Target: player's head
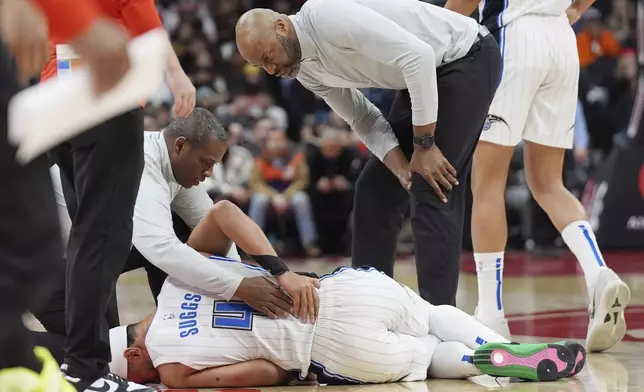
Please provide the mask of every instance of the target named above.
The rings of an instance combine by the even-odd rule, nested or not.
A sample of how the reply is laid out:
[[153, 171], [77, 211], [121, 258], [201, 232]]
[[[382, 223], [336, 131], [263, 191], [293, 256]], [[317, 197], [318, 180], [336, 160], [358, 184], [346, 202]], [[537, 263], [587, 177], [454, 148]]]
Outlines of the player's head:
[[241, 55], [250, 63], [262, 67], [269, 73], [282, 77], [295, 78], [299, 70], [301, 59], [301, 50], [299, 41], [293, 25], [288, 16], [271, 10], [258, 8], [250, 10], [242, 15], [236, 25], [236, 42]]
[[145, 346], [145, 328], [144, 321], [140, 323], [117, 327], [110, 330], [110, 341], [112, 360], [109, 365], [112, 373], [137, 383], [148, 383], [159, 382], [159, 376], [151, 361], [147, 348]]
[[163, 131], [166, 142], [175, 179], [182, 187], [189, 188], [197, 185], [211, 175], [214, 165], [221, 161], [227, 148], [227, 133], [214, 114], [203, 108], [196, 108], [188, 117], [175, 119]]

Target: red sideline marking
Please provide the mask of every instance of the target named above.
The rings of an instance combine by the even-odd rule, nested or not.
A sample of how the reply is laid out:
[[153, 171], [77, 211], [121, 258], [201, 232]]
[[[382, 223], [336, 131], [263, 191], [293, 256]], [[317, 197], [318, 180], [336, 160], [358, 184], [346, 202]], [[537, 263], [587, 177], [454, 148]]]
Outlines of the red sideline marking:
[[157, 389], [158, 392], [199, 392], [199, 390], [197, 389]]
[[224, 390], [218, 390], [215, 392], [260, 392], [260, 390], [258, 389], [228, 389]]
[[[200, 390], [196, 389], [157, 389], [158, 392], [200, 392]], [[215, 392], [262, 392], [258, 389], [227, 389], [225, 390], [218, 390]]]
[[[582, 271], [572, 253], [566, 252], [559, 258], [538, 258], [528, 252], [516, 251], [510, 251], [505, 254], [504, 267], [504, 276], [569, 276], [582, 275]], [[643, 273], [642, 269], [644, 257], [644, 252], [605, 252], [604, 257], [607, 265], [617, 273]], [[472, 252], [464, 252], [461, 256], [461, 272], [476, 274]], [[350, 265], [350, 259], [342, 257], [327, 257], [317, 259], [333, 264]], [[291, 264], [295, 265], [307, 262], [307, 259], [295, 258], [286, 260]], [[413, 257], [397, 259], [398, 264], [413, 262]]]
[[[549, 276], [582, 275], [582, 271], [575, 257], [570, 252], [566, 252], [559, 258], [539, 258], [534, 256], [527, 252], [506, 252], [504, 262], [504, 276]], [[607, 252], [603, 254], [607, 265], [617, 273], [642, 273], [643, 260], [644, 252]], [[471, 253], [463, 253], [461, 257], [461, 271], [474, 274], [476, 273], [475, 264]]]
[[[588, 314], [587, 309], [571, 309], [519, 314], [513, 314], [508, 316], [510, 328], [513, 334], [523, 336], [550, 337], [565, 337], [577, 339], [585, 339], [588, 325]], [[625, 315], [628, 329], [623, 341], [644, 342], [644, 339], [629, 334], [629, 330], [640, 330], [644, 329], [644, 306], [641, 305], [637, 306], [630, 306], [626, 308]]]

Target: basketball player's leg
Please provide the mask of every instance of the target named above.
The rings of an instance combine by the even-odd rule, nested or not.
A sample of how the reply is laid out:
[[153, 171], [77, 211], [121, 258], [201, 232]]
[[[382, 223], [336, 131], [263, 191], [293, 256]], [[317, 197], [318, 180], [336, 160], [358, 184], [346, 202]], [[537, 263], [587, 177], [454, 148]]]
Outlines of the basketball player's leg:
[[437, 378], [463, 378], [481, 374], [506, 377], [516, 377], [531, 380], [550, 381], [575, 375], [582, 369], [585, 363], [585, 349], [577, 342], [560, 342], [548, 344], [522, 344], [512, 343], [471, 316], [454, 307], [453, 306], [431, 306], [429, 314], [429, 335], [422, 340], [431, 352], [430, 344], [436, 344], [428, 372], [430, 376]]
[[532, 42], [534, 31], [526, 27], [523, 18], [518, 18], [499, 31], [498, 36], [503, 58], [503, 70], [501, 82], [490, 107], [489, 114], [474, 156], [472, 172], [472, 190], [473, 198], [471, 232], [478, 279], [478, 304], [475, 317], [509, 338], [509, 331], [505, 317], [502, 300], [502, 279], [504, 260], [504, 252], [507, 241], [507, 227], [505, 197], [506, 183], [511, 159], [516, 145], [520, 143], [526, 119], [533, 99], [542, 81], [545, 72], [537, 47], [526, 48], [526, 42]]
[[535, 199], [548, 215], [554, 225], [560, 232], [564, 241], [577, 258], [583, 271], [592, 305], [591, 316], [586, 345], [589, 351], [603, 351], [617, 344], [623, 337], [626, 331], [624, 315], [624, 308], [630, 300], [630, 290], [607, 266], [599, 249], [593, 230], [588, 221], [586, 213], [580, 201], [566, 189], [563, 183], [562, 172], [565, 150], [571, 148], [573, 143], [573, 126], [577, 104], [578, 68], [577, 54], [574, 50], [575, 41], [573, 31], [565, 31], [569, 34], [560, 34], [560, 45], [558, 53], [558, 72], [555, 78], [538, 92], [529, 115], [525, 135], [525, 166], [528, 185]]
[[418, 337], [423, 337], [428, 334], [433, 335], [444, 342], [458, 342], [471, 349], [476, 349], [482, 344], [489, 342], [506, 343], [510, 341], [490, 328], [481, 323], [472, 316], [453, 306], [447, 305], [434, 306], [420, 297], [416, 292], [405, 286], [391, 280], [391, 288], [402, 308], [401, 312], [394, 324], [396, 331]]
[[[511, 344], [501, 336], [457, 308], [448, 305], [436, 306], [431, 305], [410, 289], [375, 271], [341, 270], [322, 285], [324, 304], [331, 304], [321, 315], [317, 326], [312, 355], [313, 363], [326, 374], [333, 374], [348, 380], [367, 382], [411, 381], [422, 380], [428, 374], [438, 378], [464, 378], [481, 374], [525, 378], [533, 380], [542, 379], [539, 370], [544, 359], [550, 360], [560, 351], [565, 354], [561, 360], [554, 358], [558, 370], [553, 379], [565, 376], [573, 368], [575, 357], [565, 344], [531, 344], [523, 345]], [[506, 362], [492, 364], [492, 354], [501, 352], [509, 355], [503, 355], [507, 362], [520, 357], [511, 367], [506, 367]]]

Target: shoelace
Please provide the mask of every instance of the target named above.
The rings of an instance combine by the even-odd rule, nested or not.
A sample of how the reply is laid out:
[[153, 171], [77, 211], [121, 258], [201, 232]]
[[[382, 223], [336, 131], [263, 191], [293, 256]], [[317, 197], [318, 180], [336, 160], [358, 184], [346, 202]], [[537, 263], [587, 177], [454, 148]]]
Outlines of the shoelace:
[[117, 375], [112, 373], [107, 373], [109, 374], [105, 377], [121, 385], [129, 385], [129, 381]]

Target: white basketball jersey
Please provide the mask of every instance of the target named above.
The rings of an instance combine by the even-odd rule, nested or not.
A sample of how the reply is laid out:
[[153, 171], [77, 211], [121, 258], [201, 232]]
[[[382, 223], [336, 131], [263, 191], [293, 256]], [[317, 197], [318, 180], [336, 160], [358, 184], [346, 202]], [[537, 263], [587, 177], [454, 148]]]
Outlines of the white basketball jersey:
[[484, 25], [492, 32], [502, 28], [518, 17], [529, 14], [556, 15], [562, 15], [571, 4], [572, 0], [482, 0], [479, 4], [479, 22]]
[[[235, 300], [227, 301], [217, 299], [202, 290], [184, 284], [172, 278], [168, 278], [159, 294], [157, 311], [146, 336], [146, 344], [155, 367], [167, 363], [180, 363], [198, 370], [211, 367], [223, 366], [256, 359], [266, 359], [289, 371], [300, 371], [302, 375], [307, 375], [310, 364], [314, 325], [304, 324], [291, 316], [284, 319], [273, 320], [255, 311], [243, 302]], [[254, 266], [247, 266], [259, 276], [271, 277], [269, 273], [262, 269]]]

